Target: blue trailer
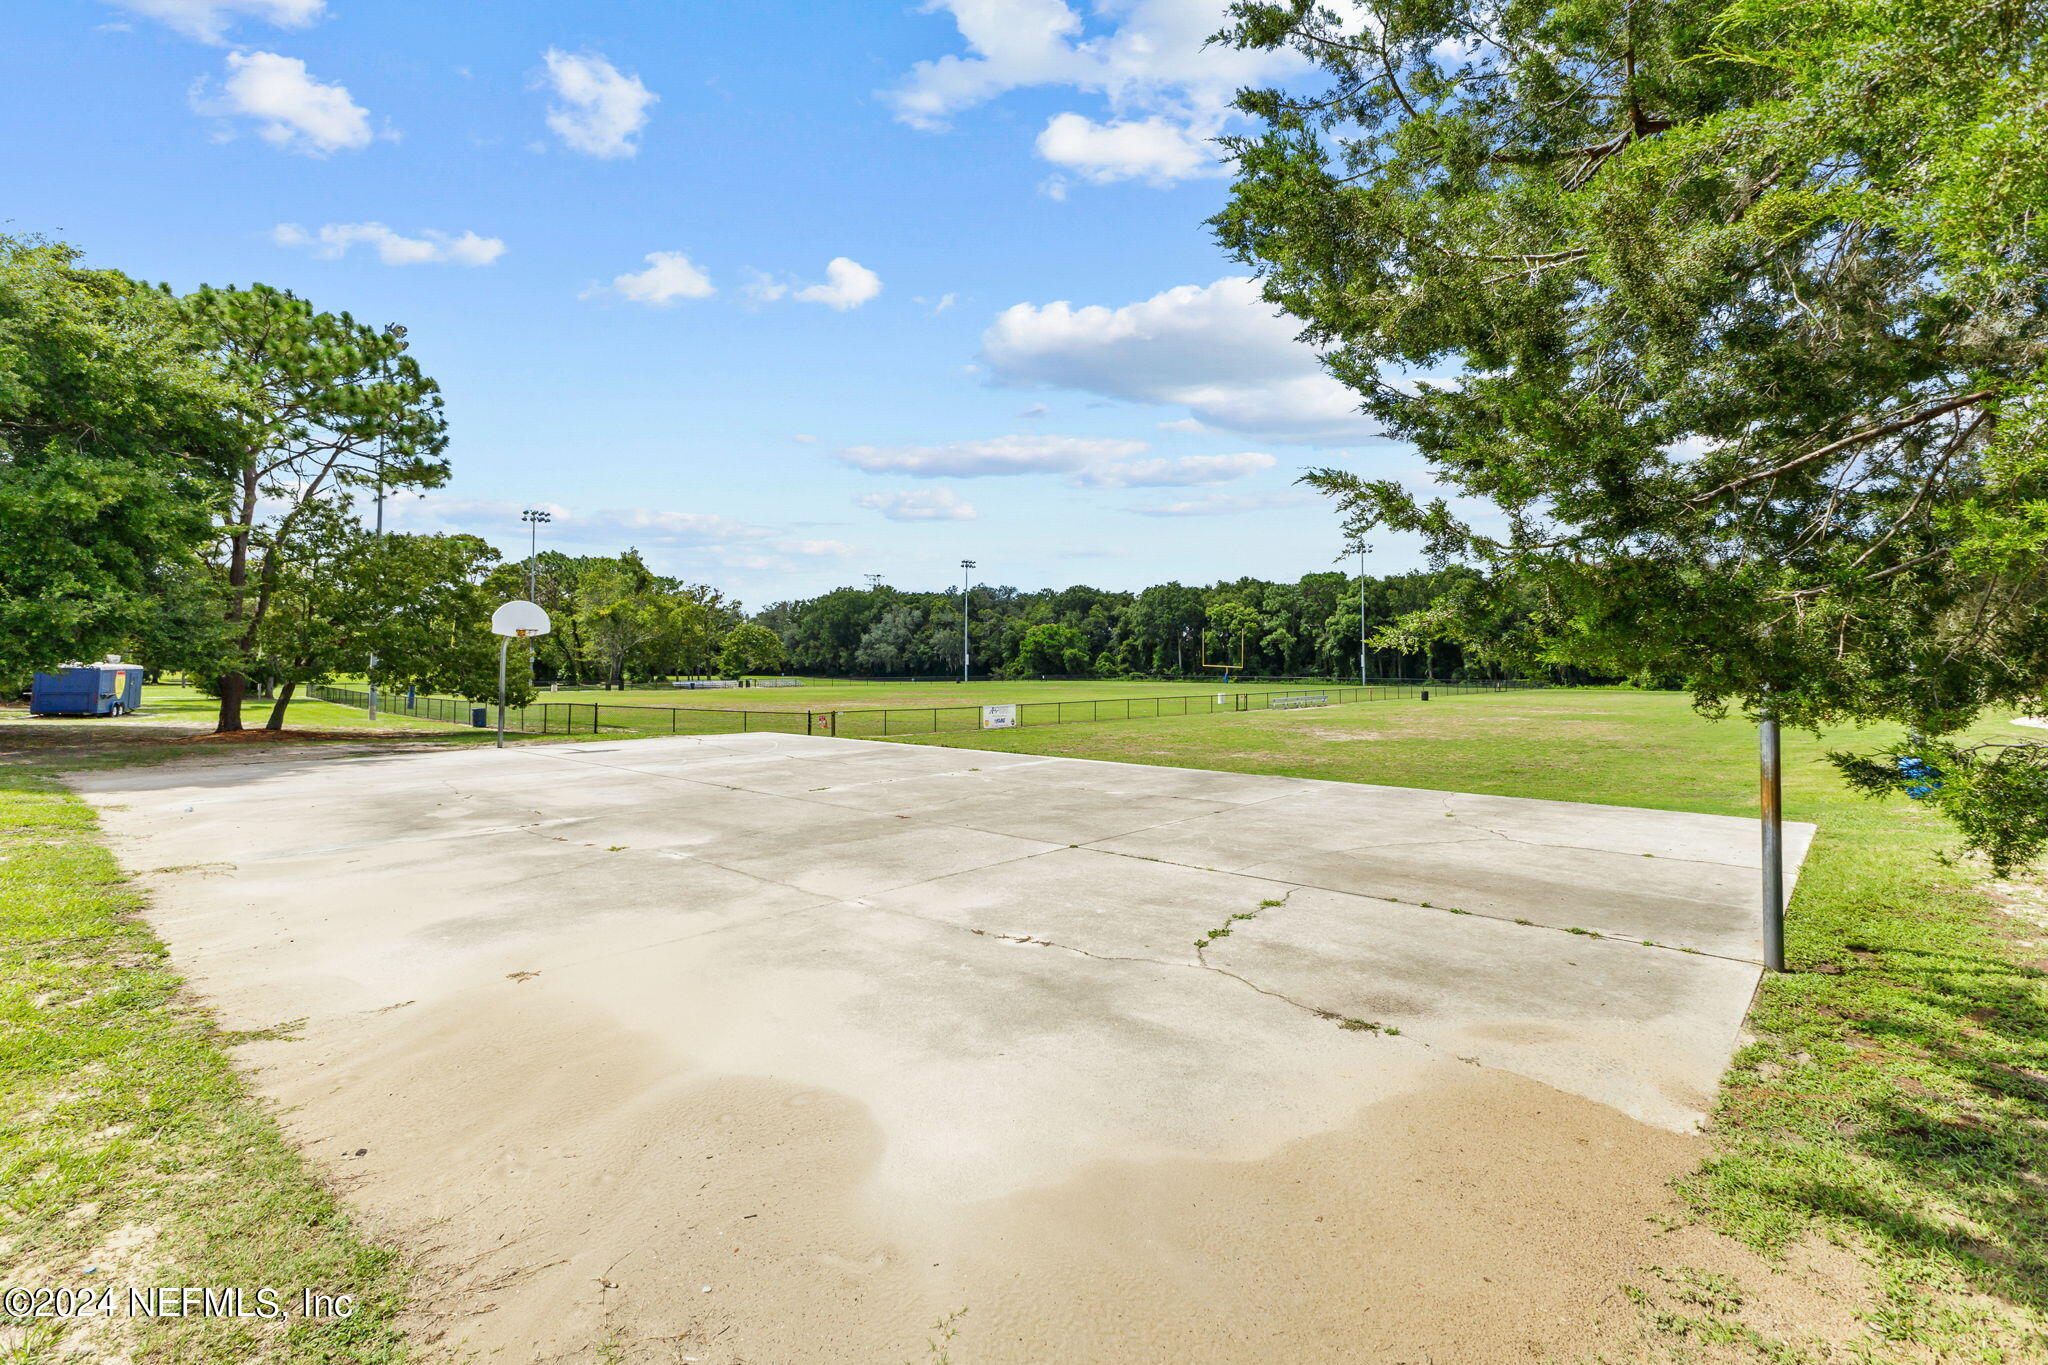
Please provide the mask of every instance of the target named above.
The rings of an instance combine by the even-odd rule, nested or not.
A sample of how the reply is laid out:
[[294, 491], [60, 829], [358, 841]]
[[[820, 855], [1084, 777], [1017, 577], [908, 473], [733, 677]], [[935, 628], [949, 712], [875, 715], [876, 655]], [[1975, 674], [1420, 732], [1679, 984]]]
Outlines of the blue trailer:
[[143, 670], [140, 664], [109, 662], [84, 665], [66, 665], [53, 673], [37, 672], [34, 676], [30, 709], [33, 714], [47, 716], [119, 716], [140, 708]]

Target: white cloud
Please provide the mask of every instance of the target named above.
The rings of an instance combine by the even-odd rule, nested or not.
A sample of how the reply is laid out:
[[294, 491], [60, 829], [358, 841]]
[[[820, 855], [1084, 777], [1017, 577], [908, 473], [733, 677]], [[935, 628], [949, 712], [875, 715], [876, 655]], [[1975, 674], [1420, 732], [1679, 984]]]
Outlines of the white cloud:
[[547, 65], [545, 83], [556, 98], [547, 111], [546, 124], [574, 151], [602, 159], [629, 158], [638, 152], [637, 136], [648, 122], [648, 108], [659, 99], [636, 76], [622, 73], [603, 56], [594, 53], [574, 54], [551, 48], [543, 55]]
[[1202, 423], [1191, 418], [1184, 418], [1157, 422], [1156, 427], [1159, 431], [1174, 433], [1200, 433], [1208, 430]]
[[345, 86], [321, 83], [310, 76], [304, 61], [269, 52], [237, 52], [226, 55], [227, 71], [219, 97], [206, 96], [202, 87], [194, 89], [193, 106], [201, 113], [219, 116], [244, 116], [257, 121], [259, 135], [276, 146], [313, 155], [367, 146], [372, 139], [368, 111], [354, 102]]
[[[1053, 116], [1035, 142], [1039, 156], [1096, 184], [1136, 178], [1160, 187], [1180, 180], [1223, 173], [1208, 139], [1187, 126], [1159, 116], [1099, 123], [1079, 114], [1068, 112]], [[1048, 181], [1045, 190], [1051, 198], [1064, 199], [1066, 190], [1062, 182]]]
[[886, 494], [866, 494], [854, 498], [856, 505], [879, 512], [890, 521], [970, 520], [977, 516], [974, 507], [947, 488], [934, 488]]
[[757, 302], [771, 302], [778, 301], [787, 296], [792, 286], [785, 282], [778, 281], [764, 272], [752, 271], [751, 278], [742, 290], [746, 297]]
[[1128, 512], [1151, 517], [1185, 517], [1231, 515], [1303, 505], [1315, 501], [1312, 497], [1302, 494], [1244, 495], [1211, 494], [1178, 502], [1133, 505], [1122, 509]]
[[791, 435], [789, 439], [794, 442], [808, 445], [817, 443], [819, 438], [815, 434], [799, 433]]
[[323, 15], [325, 0], [105, 0], [116, 7], [161, 22], [180, 33], [203, 42], [218, 44], [225, 42], [227, 31], [238, 19], [247, 18], [286, 28], [303, 28]]
[[820, 303], [841, 311], [855, 308], [879, 295], [883, 286], [876, 273], [846, 257], [835, 257], [827, 264], [825, 281], [807, 285], [792, 281], [778, 279], [758, 271], [744, 289], [747, 296], [759, 302], [773, 302], [788, 298], [806, 302]]
[[798, 561], [847, 556], [854, 549], [843, 542], [789, 537], [781, 530], [714, 513], [679, 512], [652, 508], [603, 508], [582, 512], [553, 503], [462, 498], [432, 492], [422, 496], [393, 498], [387, 507], [388, 520], [395, 528], [424, 532], [462, 531], [498, 540], [512, 557], [524, 557], [528, 540], [518, 514], [527, 506], [550, 512], [553, 519], [542, 531], [541, 545], [570, 546], [614, 555], [629, 547], [641, 549], [653, 564], [669, 563], [684, 571], [768, 572], [785, 570]]
[[1203, 426], [1290, 442], [1337, 444], [1369, 438], [1375, 431], [1357, 409], [1357, 396], [1323, 371], [1314, 352], [1296, 339], [1298, 325], [1262, 300], [1254, 280], [1232, 276], [1205, 286], [1181, 286], [1121, 307], [1017, 304], [1000, 314], [982, 336], [983, 358], [997, 383], [1018, 387], [1039, 386], [1076, 389], [1123, 401], [1181, 405]]
[[838, 310], [851, 309], [871, 300], [883, 290], [878, 274], [845, 257], [835, 257], [828, 263], [826, 282], [797, 289], [793, 297], [802, 301], [821, 303]]
[[[1140, 178], [1159, 185], [1214, 172], [1215, 150], [1206, 145], [1233, 115], [1230, 105], [1238, 88], [1268, 84], [1304, 66], [1303, 58], [1289, 50], [1248, 52], [1207, 40], [1227, 23], [1227, 0], [1103, 0], [1093, 8], [1114, 26], [1090, 37], [1077, 10], [1060, 0], [929, 0], [927, 10], [950, 13], [968, 51], [920, 63], [885, 97], [903, 122], [925, 129], [942, 128], [951, 116], [1015, 89], [1061, 86], [1103, 98], [1111, 117], [1103, 122], [1070, 112], [1054, 116], [1038, 138], [1038, 154], [1092, 181]], [[1065, 181], [1053, 180], [1043, 187], [1056, 198], [1064, 196]]]
[[906, 474], [917, 478], [998, 476], [1072, 472], [1106, 460], [1142, 454], [1148, 447], [1143, 441], [1050, 435], [1008, 435], [984, 440], [955, 442], [932, 446], [853, 446], [836, 453], [837, 460], [866, 472]]
[[458, 236], [430, 229], [415, 237], [406, 237], [377, 222], [324, 225], [312, 234], [298, 224], [280, 224], [271, 231], [272, 240], [283, 247], [312, 247], [313, 254], [324, 259], [339, 259], [357, 244], [372, 247], [384, 265], [439, 263], [479, 266], [491, 264], [505, 251], [505, 242], [466, 231]]
[[680, 251], [656, 251], [645, 255], [646, 269], [617, 275], [608, 286], [592, 285], [583, 291], [581, 297], [590, 298], [609, 293], [628, 301], [664, 308], [679, 300], [709, 297], [717, 291], [707, 275]]
[[1083, 471], [1074, 480], [1077, 484], [1094, 487], [1179, 487], [1215, 485], [1246, 477], [1274, 467], [1277, 462], [1273, 456], [1256, 451], [1233, 454], [1164, 458], [1136, 461]]

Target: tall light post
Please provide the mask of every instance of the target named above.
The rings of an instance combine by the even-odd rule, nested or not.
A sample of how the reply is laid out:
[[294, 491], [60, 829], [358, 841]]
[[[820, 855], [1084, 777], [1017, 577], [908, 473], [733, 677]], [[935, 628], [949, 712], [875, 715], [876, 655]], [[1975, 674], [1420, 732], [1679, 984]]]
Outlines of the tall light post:
[[968, 617], [970, 586], [969, 575], [976, 566], [976, 561], [964, 558], [960, 563], [963, 570], [962, 609], [962, 683], [966, 683], [969, 677], [970, 651], [968, 629]]
[[[386, 433], [380, 430], [376, 460], [375, 503], [375, 533], [380, 539], [384, 532]], [[369, 722], [377, 720], [378, 690], [375, 671], [379, 661], [373, 652], [369, 657], [367, 682], [368, 702], [367, 713]], [[394, 323], [386, 326], [383, 330], [385, 336], [397, 344], [398, 349], [404, 349], [407, 330], [403, 325]], [[388, 375], [384, 360], [380, 357], [378, 364], [378, 376], [381, 381]]]
[[1366, 661], [1366, 623], [1365, 550], [1362, 545], [1359, 549], [1359, 608], [1360, 616], [1359, 639], [1359, 674], [1361, 687], [1367, 686]]
[[530, 527], [529, 579], [528, 601], [536, 601], [537, 583], [536, 573], [537, 557], [537, 531], [539, 525], [551, 522], [551, 512], [535, 509], [527, 509], [521, 512], [521, 521]]

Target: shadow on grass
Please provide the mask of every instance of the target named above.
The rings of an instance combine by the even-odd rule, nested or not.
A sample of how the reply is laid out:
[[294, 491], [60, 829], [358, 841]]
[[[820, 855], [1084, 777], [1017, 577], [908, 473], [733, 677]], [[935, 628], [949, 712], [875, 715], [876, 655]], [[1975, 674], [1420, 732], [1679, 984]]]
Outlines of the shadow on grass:
[[[2020, 960], [2020, 946], [1983, 895], [1925, 882], [1909, 905], [1884, 895], [1852, 921], [1823, 913], [1806, 927], [1807, 971], [1767, 982], [1752, 1020], [1760, 1039], [1736, 1058], [1717, 1118], [1721, 1150], [1686, 1187], [1707, 1220], [1765, 1250], [1778, 1250], [1809, 1229], [1844, 1235], [1870, 1249], [1890, 1271], [1886, 1294], [1911, 1328], [1907, 1340], [1936, 1330], [1920, 1290], [1962, 1290], [1988, 1296], [2019, 1312], [2008, 1326], [2037, 1341], [2048, 1315], [2048, 1004], [2043, 971]], [[1868, 848], [1859, 855], [1866, 871], [1883, 857]]]

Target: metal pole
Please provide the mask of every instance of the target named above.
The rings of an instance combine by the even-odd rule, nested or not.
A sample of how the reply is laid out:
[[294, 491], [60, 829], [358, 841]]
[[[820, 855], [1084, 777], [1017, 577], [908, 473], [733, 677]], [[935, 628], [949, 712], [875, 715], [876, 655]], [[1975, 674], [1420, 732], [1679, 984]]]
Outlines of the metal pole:
[[507, 657], [510, 637], [501, 637], [501, 653], [498, 680], [498, 699], [496, 747], [502, 749], [505, 729]]
[[962, 683], [967, 683], [969, 678], [970, 658], [970, 649], [968, 629], [969, 617], [970, 572], [976, 565], [975, 561], [962, 559], [961, 564], [963, 571], [962, 612]]
[[1359, 674], [1362, 687], [1366, 685], [1366, 616], [1365, 551], [1362, 547], [1359, 551], [1359, 574], [1360, 578], [1359, 591], [1360, 629], [1359, 640]]
[[[380, 432], [377, 460], [377, 476], [375, 506], [375, 534], [380, 540], [383, 534], [384, 492], [385, 438]], [[367, 680], [368, 700], [367, 715], [370, 722], [377, 720], [378, 689], [374, 674], [379, 658], [372, 652], [369, 657], [369, 674]]]
[[[375, 495], [375, 533], [380, 540], [384, 532], [385, 474], [386, 456], [386, 433], [380, 431], [377, 453]], [[374, 673], [379, 660], [373, 652], [369, 657], [369, 675], [367, 680], [368, 702], [367, 713], [369, 721], [374, 722], [377, 718], [378, 689]], [[384, 328], [387, 336], [401, 341], [406, 332], [402, 327], [391, 325]], [[378, 378], [383, 381], [387, 374], [384, 359], [380, 356], [378, 363]]]
[[1762, 834], [1762, 930], [1764, 967], [1771, 972], [1785, 972], [1780, 740], [1777, 716], [1767, 712], [1759, 719], [1760, 803]]
[[543, 510], [530, 508], [522, 510], [521, 519], [530, 529], [529, 574], [529, 601], [537, 599], [537, 533], [539, 525], [551, 522], [552, 514]]

